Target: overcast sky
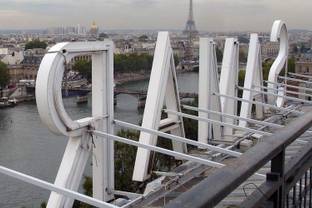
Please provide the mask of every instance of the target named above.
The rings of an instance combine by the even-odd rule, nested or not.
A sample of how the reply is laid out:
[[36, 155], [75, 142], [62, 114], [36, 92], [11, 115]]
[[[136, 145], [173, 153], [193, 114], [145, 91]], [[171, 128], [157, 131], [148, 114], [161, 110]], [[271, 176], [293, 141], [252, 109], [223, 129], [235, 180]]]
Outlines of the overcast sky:
[[[101, 29], [183, 29], [188, 15], [188, 0], [0, 0], [0, 29], [21, 29], [44, 28], [53, 26], [70, 25], [75, 25], [79, 24], [89, 26], [94, 19]], [[198, 30], [213, 31], [235, 31], [239, 30], [258, 31], [269, 31], [274, 19], [281, 19], [285, 20], [290, 28], [301, 29], [308, 29], [312, 30], [312, 0], [194, 0], [194, 13]]]

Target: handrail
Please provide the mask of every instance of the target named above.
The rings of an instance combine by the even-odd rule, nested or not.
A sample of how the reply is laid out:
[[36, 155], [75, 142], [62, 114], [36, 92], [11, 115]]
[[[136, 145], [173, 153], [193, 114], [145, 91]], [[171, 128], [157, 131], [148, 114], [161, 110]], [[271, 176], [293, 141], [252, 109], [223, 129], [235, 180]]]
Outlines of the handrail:
[[[280, 154], [284, 154], [286, 147], [293, 142], [307, 130], [312, 126], [312, 112], [310, 112], [292, 122], [286, 127], [282, 129], [277, 133], [267, 137], [260, 143], [246, 152], [246, 153], [230, 164], [216, 171], [204, 180], [189, 191], [182, 194], [177, 198], [171, 201], [165, 208], [174, 208], [178, 207], [182, 208], [191, 207], [197, 208], [198, 207], [213, 207], [244, 182], [248, 178], [254, 174], [258, 170], [270, 161], [272, 160], [272, 172], [277, 169], [274, 166], [276, 159], [279, 159]], [[279, 161], [279, 165], [283, 166], [283, 161]]]

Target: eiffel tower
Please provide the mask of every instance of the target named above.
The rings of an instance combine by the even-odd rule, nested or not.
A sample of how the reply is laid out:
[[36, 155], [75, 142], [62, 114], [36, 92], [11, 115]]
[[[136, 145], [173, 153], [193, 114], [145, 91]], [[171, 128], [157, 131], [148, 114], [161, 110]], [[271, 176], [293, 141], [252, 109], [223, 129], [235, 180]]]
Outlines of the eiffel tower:
[[198, 36], [198, 31], [197, 31], [194, 19], [193, 12], [193, 0], [190, 0], [189, 11], [189, 15], [186, 25], [185, 30], [183, 32], [184, 34], [192, 37], [193, 39], [197, 34]]
[[187, 39], [184, 45], [184, 68], [188, 70], [192, 70], [193, 68], [193, 63], [194, 59], [193, 50], [194, 52], [193, 45], [193, 41], [198, 35], [198, 31], [197, 31], [193, 15], [193, 0], [190, 0], [189, 11], [189, 16], [187, 21], [186, 26], [183, 32], [184, 35], [186, 35]]

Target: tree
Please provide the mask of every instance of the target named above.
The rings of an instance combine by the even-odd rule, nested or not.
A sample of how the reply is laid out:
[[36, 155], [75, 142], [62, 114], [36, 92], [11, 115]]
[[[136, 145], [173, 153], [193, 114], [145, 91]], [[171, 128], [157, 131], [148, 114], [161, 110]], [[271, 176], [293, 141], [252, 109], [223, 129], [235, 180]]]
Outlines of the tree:
[[216, 46], [216, 51], [217, 61], [218, 63], [222, 62], [223, 56], [223, 54], [221, 50], [217, 47]]
[[[198, 122], [192, 119], [187, 118], [183, 118], [184, 128], [185, 130], [185, 134], [186, 138], [194, 140], [197, 140], [198, 136], [197, 129], [198, 131]], [[192, 100], [193, 101], [186, 102], [186, 105], [193, 106], [195, 107], [198, 106], [198, 97], [197, 97]], [[182, 109], [182, 112], [188, 114], [196, 116], [198, 116], [198, 114], [197, 112], [186, 109]]]
[[[151, 70], [153, 61], [153, 56], [152, 56], [148, 54], [115, 54], [114, 57], [114, 71], [117, 73], [127, 73], [132, 72], [149, 71]], [[73, 66], [73, 70], [77, 71], [80, 74], [89, 81], [91, 81], [91, 75], [92, 65], [91, 61], [82, 60], [78, 60]]]
[[263, 70], [263, 78], [264, 80], [268, 80], [269, 72], [271, 67], [273, 63], [273, 60], [268, 60], [262, 63], [264, 64], [262, 64]]
[[139, 37], [139, 41], [142, 42], [146, 42], [148, 40], [148, 36], [147, 35], [143, 35]]
[[295, 66], [296, 62], [295, 57], [292, 57], [288, 59], [288, 72], [296, 73], [295, 72]]
[[31, 41], [26, 43], [25, 48], [25, 50], [31, 49], [38, 48], [46, 49], [47, 47], [47, 43], [43, 41], [41, 41], [38, 39]]
[[245, 75], [246, 71], [244, 70], [240, 70], [238, 76], [238, 85], [240, 86], [244, 86]]
[[293, 47], [293, 52], [297, 54], [298, 52], [298, 47], [299, 46], [295, 45]]
[[109, 36], [105, 33], [100, 33], [99, 35], [99, 39], [102, 40], [109, 38]]
[[92, 68], [92, 64], [91, 61], [83, 60], [79, 60], [77, 61], [76, 61], [73, 67], [73, 70], [78, 71], [76, 72], [80, 72], [78, 73], [89, 81], [91, 81], [92, 71], [91, 73]]
[[[115, 186], [117, 190], [122, 190], [132, 192], [137, 192], [139, 188], [139, 183], [137, 182], [132, 181], [132, 177], [137, 148], [133, 146], [130, 146], [126, 144], [118, 142], [115, 142], [115, 175], [116, 179], [115, 182]], [[117, 133], [118, 136], [126, 138], [137, 141], [139, 140], [139, 131], [122, 130]]]
[[150, 71], [152, 67], [153, 60], [153, 56], [152, 56], [148, 54], [117, 54], [114, 56], [115, 72], [120, 73], [136, 72], [141, 71]]
[[174, 58], [175, 66], [178, 66], [180, 62], [179, 56], [176, 54], [174, 54]]
[[0, 61], [0, 91], [1, 89], [0, 97], [4, 96], [3, 95], [3, 94], [2, 90], [9, 84], [10, 78], [9, 71], [6, 64]]
[[239, 52], [239, 62], [246, 63], [247, 61], [247, 56], [246, 52], [242, 49], [240, 47]]

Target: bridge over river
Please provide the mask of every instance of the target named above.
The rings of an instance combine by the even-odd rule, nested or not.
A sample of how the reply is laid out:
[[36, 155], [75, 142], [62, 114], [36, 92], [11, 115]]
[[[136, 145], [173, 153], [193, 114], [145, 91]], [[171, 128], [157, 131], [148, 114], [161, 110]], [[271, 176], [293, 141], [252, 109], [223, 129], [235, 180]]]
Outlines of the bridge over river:
[[[124, 94], [132, 95], [134, 96], [138, 96], [140, 98], [144, 97], [145, 98], [146, 98], [147, 92], [148, 91], [142, 90], [141, 91], [135, 90], [131, 90], [123, 88], [115, 88], [115, 95]], [[196, 93], [190, 93], [184, 92], [180, 92], [179, 94], [181, 99], [188, 98], [194, 98], [198, 96], [198, 94]]]

